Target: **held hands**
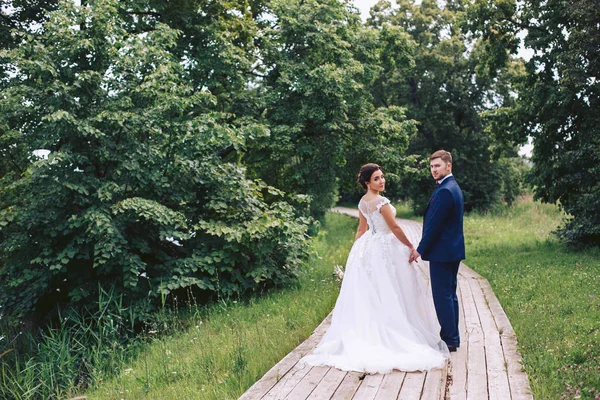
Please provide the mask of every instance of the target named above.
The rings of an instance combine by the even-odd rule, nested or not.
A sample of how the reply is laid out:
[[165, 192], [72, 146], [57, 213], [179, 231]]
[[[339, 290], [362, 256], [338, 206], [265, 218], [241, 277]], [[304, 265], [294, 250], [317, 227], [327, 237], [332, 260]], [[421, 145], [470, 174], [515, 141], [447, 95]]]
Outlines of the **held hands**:
[[413, 262], [418, 260], [417, 259], [421, 256], [416, 249], [413, 248], [410, 255], [409, 262]]

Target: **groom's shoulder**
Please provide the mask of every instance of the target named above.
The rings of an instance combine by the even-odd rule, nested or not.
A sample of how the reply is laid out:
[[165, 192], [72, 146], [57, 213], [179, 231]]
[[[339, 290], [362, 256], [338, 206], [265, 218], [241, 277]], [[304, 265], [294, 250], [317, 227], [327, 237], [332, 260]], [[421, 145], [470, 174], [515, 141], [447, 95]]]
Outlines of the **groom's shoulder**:
[[447, 184], [442, 186], [441, 189], [444, 189], [451, 193], [458, 194], [458, 193], [462, 193], [462, 191], [459, 185], [454, 177], [453, 176], [448, 179], [448, 180]]
[[447, 187], [449, 188], [453, 187], [454, 188], [458, 187], [459, 189], [460, 187], [454, 176], [452, 176], [448, 178], [448, 183]]

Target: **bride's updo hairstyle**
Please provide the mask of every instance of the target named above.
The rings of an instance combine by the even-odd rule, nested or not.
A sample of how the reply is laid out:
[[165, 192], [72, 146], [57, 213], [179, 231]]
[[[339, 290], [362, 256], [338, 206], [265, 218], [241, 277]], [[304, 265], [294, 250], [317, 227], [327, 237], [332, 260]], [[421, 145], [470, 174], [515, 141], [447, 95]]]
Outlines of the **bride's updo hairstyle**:
[[364, 189], [368, 189], [366, 183], [370, 181], [372, 174], [376, 171], [381, 170], [381, 167], [378, 165], [373, 163], [369, 163], [362, 166], [358, 174], [358, 178], [357, 181]]

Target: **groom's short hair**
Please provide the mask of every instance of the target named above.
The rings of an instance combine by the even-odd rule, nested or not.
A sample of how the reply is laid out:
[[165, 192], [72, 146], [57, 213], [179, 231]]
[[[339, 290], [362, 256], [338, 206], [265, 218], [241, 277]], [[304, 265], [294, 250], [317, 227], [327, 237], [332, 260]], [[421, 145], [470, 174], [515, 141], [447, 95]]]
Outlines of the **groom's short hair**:
[[450, 152], [443, 150], [438, 150], [431, 155], [429, 159], [431, 161], [435, 159], [440, 158], [446, 163], [452, 163], [452, 156]]

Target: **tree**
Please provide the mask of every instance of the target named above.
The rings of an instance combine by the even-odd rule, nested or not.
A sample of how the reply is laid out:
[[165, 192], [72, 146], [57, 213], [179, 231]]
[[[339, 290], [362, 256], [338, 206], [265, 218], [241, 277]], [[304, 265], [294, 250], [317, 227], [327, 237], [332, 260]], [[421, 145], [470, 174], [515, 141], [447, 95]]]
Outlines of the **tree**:
[[[350, 9], [348, 3], [335, 0], [307, 0], [301, 1], [274, 1], [271, 5], [274, 16], [273, 25], [262, 35], [265, 42], [261, 60], [264, 78], [258, 91], [264, 101], [259, 108], [271, 130], [271, 137], [259, 140], [243, 158], [260, 177], [271, 184], [288, 191], [308, 194], [312, 198], [311, 207], [313, 215], [320, 218], [334, 202], [340, 180], [345, 189], [355, 192], [356, 175], [361, 164], [368, 162], [377, 162], [388, 166], [391, 173], [402, 164], [402, 154], [406, 147], [408, 134], [414, 129], [414, 123], [406, 118], [403, 110], [397, 107], [374, 106], [368, 89], [378, 72], [381, 54], [380, 39], [376, 30], [362, 28], [357, 11]], [[397, 44], [402, 51], [407, 52], [408, 44], [405, 40]]]
[[501, 185], [496, 184], [501, 175], [499, 157], [516, 157], [515, 147], [497, 142], [487, 129], [488, 121], [481, 114], [500, 107], [511, 98], [501, 87], [503, 73], [507, 70], [508, 56], [491, 55], [484, 41], [472, 41], [463, 30], [465, 22], [465, 10], [461, 1], [449, 1], [442, 9], [434, 0], [425, 0], [419, 4], [408, 0], [403, 0], [395, 7], [383, 0], [372, 9], [369, 23], [380, 29], [397, 27], [408, 33], [415, 44], [414, 59], [415, 67], [411, 70], [398, 71], [397, 65], [389, 64], [373, 86], [373, 94], [377, 105], [401, 105], [407, 107], [407, 117], [418, 121], [418, 131], [411, 136], [408, 152], [416, 156], [411, 171], [407, 169], [401, 194], [411, 198], [415, 212], [422, 213], [427, 203], [433, 184], [428, 172], [428, 155], [441, 148], [452, 152], [454, 160], [454, 171], [458, 176], [465, 198], [465, 209], [485, 209], [499, 199]]
[[597, 1], [591, 0], [552, 0], [547, 2], [527, 1], [523, 3], [479, 0], [474, 3], [471, 13], [473, 23], [471, 29], [477, 35], [490, 38], [492, 46], [502, 47], [505, 39], [523, 31], [525, 46], [533, 50], [534, 54], [526, 64], [526, 75], [516, 81], [518, 88], [518, 101], [508, 115], [502, 128], [509, 135], [523, 142], [531, 135], [534, 144], [532, 178], [536, 197], [550, 203], [558, 202], [570, 216], [559, 233], [568, 243], [600, 244], [600, 187], [598, 183], [600, 136], [596, 133], [600, 122], [600, 83], [597, 79], [600, 73], [600, 9]]
[[[18, 36], [13, 34], [13, 32], [27, 32], [30, 34], [35, 34], [37, 26], [46, 20], [46, 12], [56, 9], [58, 2], [57, 0], [9, 0], [0, 3], [0, 49], [6, 49], [13, 48], [19, 44]], [[5, 81], [7, 71], [2, 67], [0, 67], [0, 89]], [[0, 65], [4, 65], [4, 60], [0, 60]]]
[[[284, 193], [257, 180], [247, 179], [244, 166], [223, 159], [223, 149], [242, 147], [249, 138], [268, 134], [265, 126], [251, 122], [231, 124], [227, 114], [214, 111], [215, 97], [190, 85], [180, 62], [169, 50], [175, 47], [180, 33], [159, 22], [146, 32], [131, 32], [125, 11], [117, 0], [97, 0], [79, 8], [66, 1], [50, 17], [39, 37], [19, 32], [19, 47], [1, 53], [12, 73], [0, 98], [0, 149], [3, 174], [0, 195], [0, 303], [8, 315], [22, 315], [33, 310], [42, 315], [60, 303], [79, 307], [96, 298], [98, 291], [113, 286], [139, 311], [160, 302], [161, 296], [177, 295], [185, 290], [230, 295], [280, 283], [293, 276], [308, 251], [306, 232], [309, 220], [302, 215], [301, 198], [287, 198]], [[49, 158], [40, 160], [30, 154], [36, 149], [50, 149]]]
[[[346, 185], [350, 169], [352, 178], [359, 166], [367, 160], [376, 160], [394, 169], [403, 164], [401, 154], [406, 146], [406, 136], [413, 128], [399, 108], [373, 107], [367, 88], [377, 72], [379, 60], [378, 50], [373, 47], [379, 42], [376, 31], [362, 28], [358, 14], [345, 0], [319, 0], [291, 2], [254, 0], [214, 1], [201, 0], [164, 2], [152, 0], [134, 0], [122, 11], [130, 32], [149, 32], [157, 22], [161, 22], [181, 31], [173, 53], [181, 60], [190, 83], [198, 90], [208, 90], [214, 97], [213, 110], [227, 114], [229, 124], [259, 123], [269, 128], [270, 136], [251, 138], [245, 145], [223, 149], [222, 154], [230, 160], [247, 164], [252, 174], [290, 193], [309, 194], [311, 198], [311, 213], [320, 218], [335, 200], [339, 181]], [[373, 151], [370, 139], [395, 151]]]

